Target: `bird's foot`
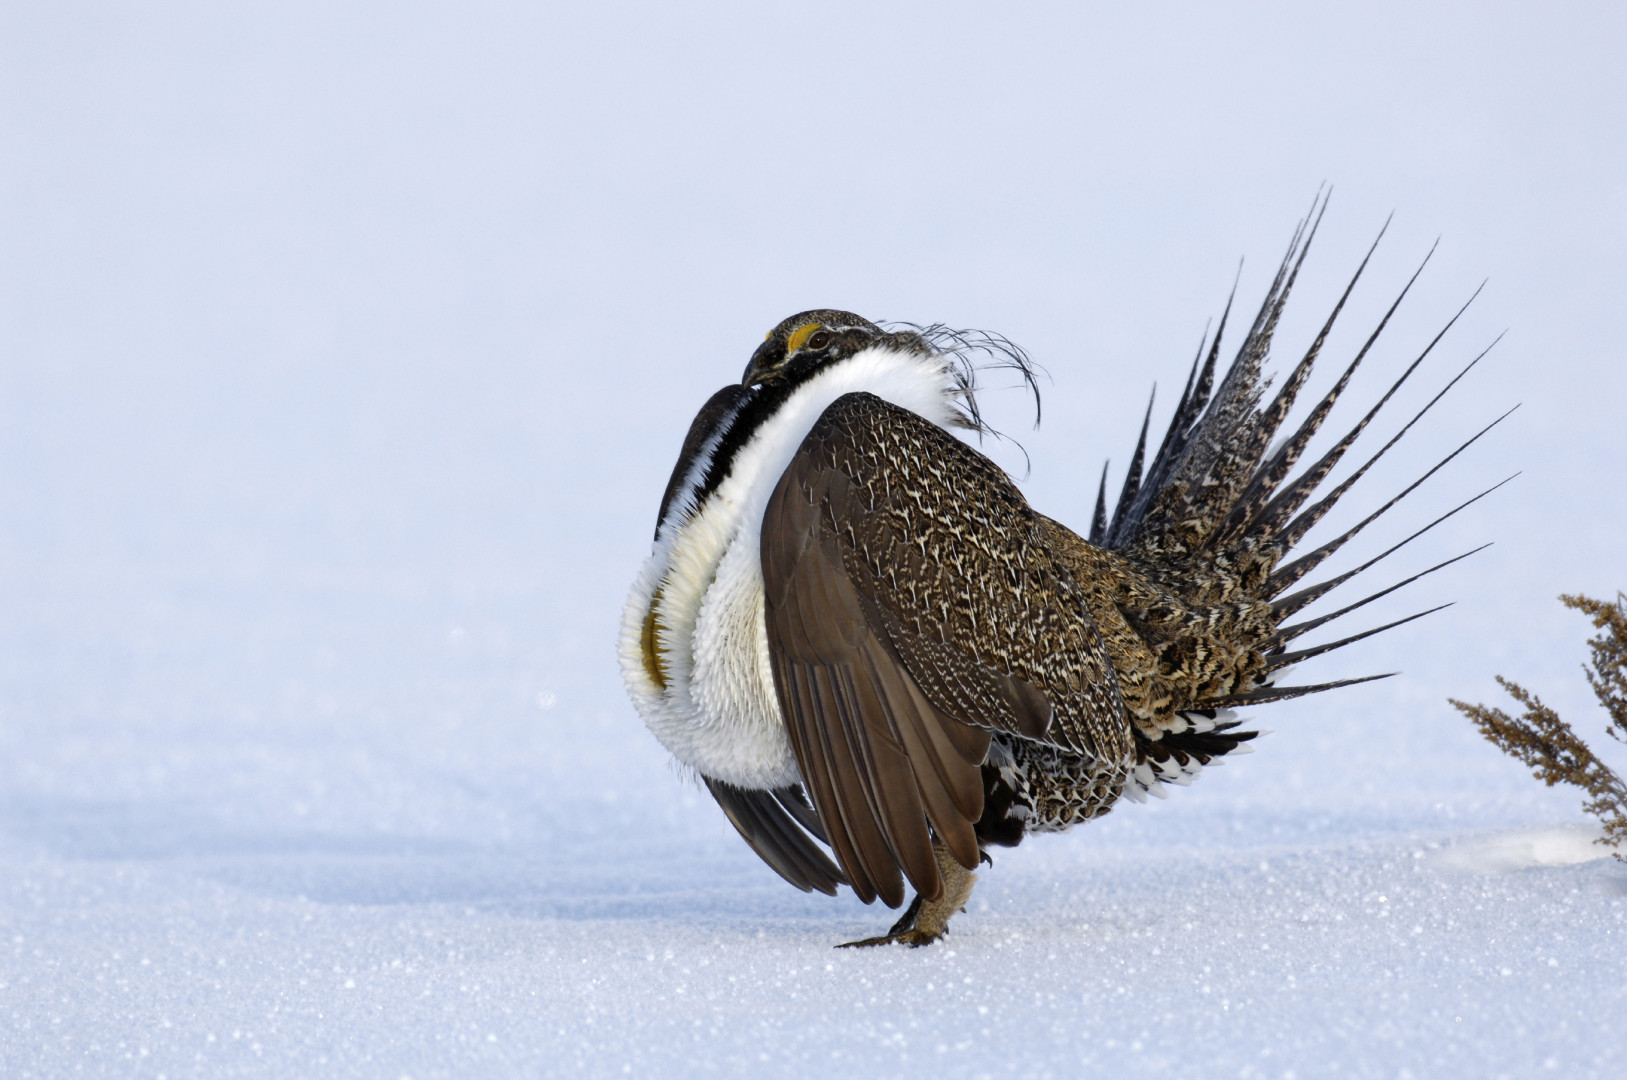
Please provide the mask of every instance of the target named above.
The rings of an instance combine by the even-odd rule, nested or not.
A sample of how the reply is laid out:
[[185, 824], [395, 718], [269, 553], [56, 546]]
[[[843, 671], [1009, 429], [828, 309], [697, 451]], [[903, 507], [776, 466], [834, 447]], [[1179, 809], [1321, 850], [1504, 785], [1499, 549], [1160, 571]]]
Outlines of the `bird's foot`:
[[898, 943], [914, 948], [931, 944], [946, 936], [949, 919], [952, 915], [963, 910], [975, 883], [976, 875], [962, 867], [944, 849], [935, 847], [944, 887], [940, 900], [926, 901], [918, 894], [886, 935], [841, 944], [840, 948], [877, 946]]
[[900, 943], [915, 947], [929, 944], [942, 936], [942, 932], [930, 935], [916, 930], [916, 923], [923, 907], [922, 897], [918, 893], [905, 911], [885, 935], [844, 943], [836, 947], [844, 948], [865, 947]]

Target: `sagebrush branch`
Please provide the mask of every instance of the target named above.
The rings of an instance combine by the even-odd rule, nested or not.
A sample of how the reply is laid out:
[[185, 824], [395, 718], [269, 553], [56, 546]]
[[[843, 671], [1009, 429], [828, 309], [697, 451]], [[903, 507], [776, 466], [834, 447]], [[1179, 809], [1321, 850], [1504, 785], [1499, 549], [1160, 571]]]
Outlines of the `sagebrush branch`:
[[[1623, 847], [1627, 842], [1627, 784], [1597, 756], [1579, 735], [1533, 693], [1499, 675], [1496, 681], [1526, 710], [1516, 718], [1499, 709], [1450, 699], [1452, 705], [1469, 717], [1487, 740], [1528, 766], [1545, 785], [1566, 784], [1580, 788], [1589, 796], [1583, 808], [1601, 821], [1605, 833], [1597, 842], [1616, 848], [1615, 857], [1627, 862]], [[1577, 595], [1562, 595], [1564, 605], [1588, 614], [1601, 633], [1589, 639], [1590, 662], [1583, 665], [1588, 682], [1609, 716], [1607, 734], [1627, 744], [1627, 597], [1620, 593], [1612, 603]]]

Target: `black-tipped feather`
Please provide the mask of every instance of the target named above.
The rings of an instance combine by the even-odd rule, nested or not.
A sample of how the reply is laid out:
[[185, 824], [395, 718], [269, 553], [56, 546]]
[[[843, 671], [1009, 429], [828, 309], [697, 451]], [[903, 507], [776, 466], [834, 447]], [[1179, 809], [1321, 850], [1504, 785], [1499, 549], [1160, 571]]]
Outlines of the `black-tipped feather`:
[[[1229, 509], [1237, 489], [1256, 465], [1235, 452], [1250, 439], [1258, 416], [1257, 407], [1262, 388], [1261, 373], [1270, 342], [1326, 208], [1326, 196], [1319, 192], [1309, 217], [1299, 224], [1251, 327], [1201, 419], [1170, 441], [1181, 445], [1163, 466], [1155, 484], [1150, 476], [1125, 518], [1122, 530], [1110, 538], [1111, 546], [1165, 546], [1176, 530], [1193, 521], [1214, 520], [1217, 505]], [[1178, 494], [1181, 506], [1162, 509], [1149, 519], [1148, 512], [1161, 496]], [[1222, 332], [1217, 332], [1211, 356], [1218, 351]]]
[[[1266, 591], [1267, 597], [1274, 597], [1303, 577], [1352, 538], [1385, 513], [1514, 411], [1510, 409], [1478, 432], [1404, 489], [1340, 536], [1275, 571], [1269, 580]], [[1283, 530], [1283, 547], [1290, 548], [1321, 518], [1321, 513], [1312, 513], [1323, 504], [1319, 503]], [[1472, 502], [1500, 486], [1505, 480], [1470, 500]], [[1448, 517], [1449, 512], [1430, 526]]]
[[1233, 708], [1282, 701], [1325, 691], [1393, 677], [1400, 672], [1390, 672], [1381, 674], [1308, 685], [1285, 687], [1268, 686], [1255, 690], [1216, 699], [1205, 704], [1218, 708]]
[[[1271, 534], [1283, 552], [1289, 550], [1391, 449], [1485, 356], [1496, 340], [1472, 360], [1361, 466], [1326, 495], [1284, 527], [1281, 523], [1293, 516], [1305, 500], [1328, 475], [1382, 407], [1429, 353], [1451, 325], [1450, 321], [1362, 420], [1312, 467], [1279, 495], [1262, 511], [1254, 528]], [[1450, 455], [1435, 468], [1452, 459]], [[1464, 309], [1452, 318], [1454, 323]]]
[[1148, 433], [1153, 406], [1156, 400], [1156, 385], [1148, 403], [1137, 444], [1117, 505], [1113, 521], [1109, 528], [1109, 532], [1116, 532], [1121, 524], [1123, 515], [1126, 509], [1133, 501], [1140, 487]]
[[1186, 388], [1154, 461], [1118, 529], [1107, 535], [1106, 547], [1122, 547], [1144, 518], [1150, 505], [1152, 496], [1165, 487], [1170, 473], [1189, 442], [1194, 424], [1209, 401], [1221, 343], [1235, 297], [1237, 285], [1235, 280], [1212, 341], [1201, 342]]
[[[1487, 543], [1453, 558], [1446, 560], [1336, 611], [1320, 617], [1280, 628], [1267, 642], [1269, 647], [1278, 647], [1397, 590], [1425, 576], [1477, 553], [1492, 545]], [[1291, 613], [1287, 608], [1273, 607], [1274, 614], [1280, 619]]]
[[1343, 583], [1363, 572], [1454, 515], [1514, 479], [1516, 473], [1465, 501], [1443, 514], [1378, 555], [1345, 573], [1277, 600], [1273, 604], [1273, 614], [1278, 618], [1285, 618], [1304, 608]]
[[[1269, 533], [1270, 520], [1262, 525], [1259, 519], [1275, 504], [1296, 506], [1328, 475], [1344, 453], [1433, 348], [1433, 341], [1348, 434], [1280, 496], [1274, 498], [1275, 490], [1297, 462], [1305, 447], [1319, 430], [1356, 371], [1429, 261], [1427, 255], [1330, 391], [1321, 400], [1304, 421], [1261, 468], [1222, 526], [1210, 537], [1210, 548], [1247, 533]], [[1306, 372], [1321, 348], [1335, 318], [1360, 276], [1360, 268], [1300, 366]], [[1272, 520], [1289, 515], [1279, 510]]]
[[1295, 651], [1281, 653], [1273, 656], [1267, 667], [1268, 672], [1280, 670], [1304, 660], [1319, 656], [1441, 610], [1452, 605], [1447, 603], [1435, 607], [1336, 641]]
[[1090, 543], [1100, 545], [1104, 544], [1107, 533], [1107, 522], [1105, 498], [1105, 487], [1109, 463], [1104, 462], [1089, 538]]
[[[1246, 462], [1256, 462], [1265, 452], [1277, 430], [1290, 412], [1300, 390], [1309, 376], [1326, 340], [1389, 225], [1387, 220], [1315, 338], [1267, 408], [1259, 413], [1253, 424], [1253, 429], [1239, 456]], [[1266, 465], [1258, 470], [1222, 525], [1206, 539], [1206, 546], [1212, 547], [1236, 533], [1236, 529], [1252, 516], [1252, 507], [1263, 501], [1292, 466], [1304, 444], [1312, 435], [1365, 353], [1365, 348], [1352, 363], [1332, 393], [1293, 438], [1287, 440]]]
[[[1327, 477], [1384, 406], [1427, 356], [1433, 342], [1405, 370], [1367, 414], [1315, 463], [1269, 501], [1249, 523], [1245, 531], [1256, 534], [1279, 535], [1283, 524], [1297, 512], [1306, 500]], [[1383, 456], [1472, 366], [1473, 362], [1449, 383], [1384, 446], [1319, 504], [1324, 512]], [[1335, 390], [1343, 390], [1343, 379]], [[1292, 544], [1282, 544], [1284, 550]]]

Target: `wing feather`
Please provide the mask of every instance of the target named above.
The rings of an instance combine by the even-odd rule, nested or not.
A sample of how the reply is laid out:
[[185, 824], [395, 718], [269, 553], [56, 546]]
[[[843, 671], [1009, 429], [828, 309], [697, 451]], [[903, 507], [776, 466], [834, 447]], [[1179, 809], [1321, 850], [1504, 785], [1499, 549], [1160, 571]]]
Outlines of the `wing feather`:
[[867, 394], [850, 394], [826, 410], [781, 478], [764, 514], [761, 544], [769, 657], [781, 709], [804, 783], [843, 871], [860, 898], [902, 904], [904, 879], [928, 900], [940, 897], [942, 885], [931, 847], [934, 836], [967, 868], [975, 868], [980, 855], [974, 826], [983, 813], [982, 765], [997, 730], [1083, 754], [1127, 755], [1130, 736], [1111, 666], [1072, 578], [1040, 540], [1037, 519], [998, 467], [923, 419]]
[[839, 870], [800, 828], [782, 805], [796, 789], [769, 792], [741, 789], [709, 777], [704, 778], [707, 788], [736, 829], [758, 855], [787, 881], [805, 892], [815, 889], [833, 896], [844, 879]]

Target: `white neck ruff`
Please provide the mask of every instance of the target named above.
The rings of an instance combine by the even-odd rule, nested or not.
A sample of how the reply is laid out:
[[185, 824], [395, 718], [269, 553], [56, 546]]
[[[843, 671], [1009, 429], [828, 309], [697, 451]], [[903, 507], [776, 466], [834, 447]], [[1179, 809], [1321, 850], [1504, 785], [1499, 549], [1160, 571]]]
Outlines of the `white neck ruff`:
[[[726, 479], [697, 507], [697, 491], [725, 429], [709, 438], [673, 501], [653, 550], [635, 581], [624, 612], [618, 650], [627, 691], [648, 727], [681, 764], [715, 779], [750, 789], [771, 789], [801, 782], [775, 694], [765, 629], [760, 551], [761, 522], [771, 493], [816, 421], [840, 396], [866, 391], [948, 429], [960, 425], [956, 388], [946, 359], [874, 346], [824, 370], [797, 389], [737, 453]], [[664, 690], [646, 668], [642, 635], [653, 604]]]

